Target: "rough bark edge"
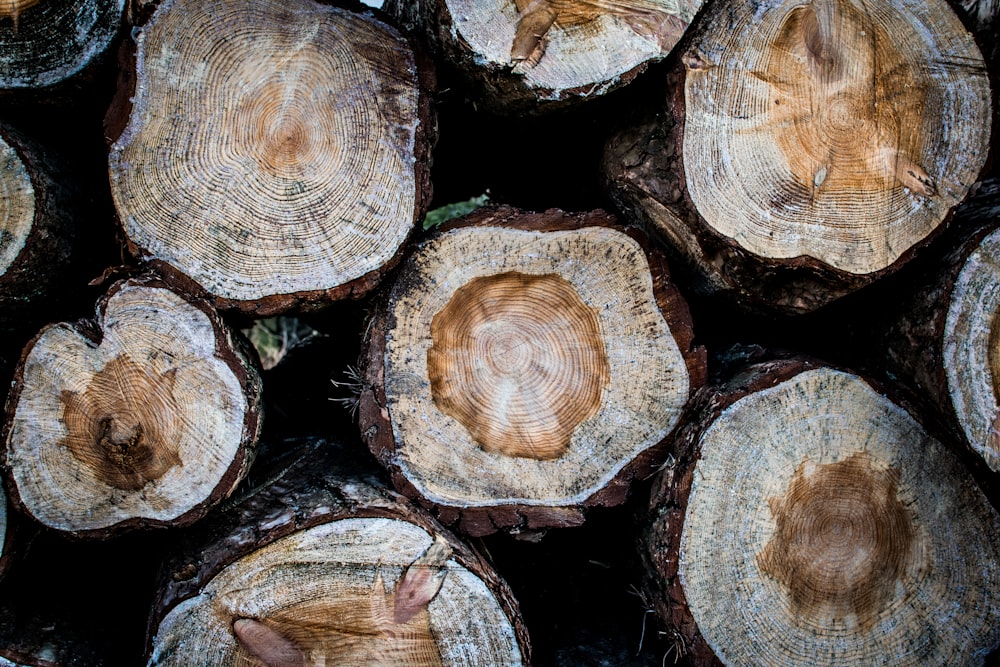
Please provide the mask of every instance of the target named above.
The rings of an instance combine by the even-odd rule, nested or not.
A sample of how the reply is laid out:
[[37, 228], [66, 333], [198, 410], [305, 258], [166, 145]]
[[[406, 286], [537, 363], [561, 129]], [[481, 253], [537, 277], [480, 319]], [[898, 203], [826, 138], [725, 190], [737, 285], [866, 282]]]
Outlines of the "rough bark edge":
[[[764, 258], [753, 253], [711, 228], [699, 213], [687, 189], [683, 150], [685, 123], [685, 89], [686, 69], [681, 56], [673, 57], [667, 80], [667, 92], [663, 110], [646, 113], [612, 134], [605, 147], [602, 168], [610, 197], [625, 214], [667, 245], [672, 259], [677, 259], [691, 275], [695, 290], [702, 295], [719, 295], [734, 307], [743, 311], [761, 311], [779, 314], [801, 314], [808, 313], [897, 272], [900, 268], [925, 251], [949, 226], [961, 202], [955, 205], [935, 228], [923, 239], [912, 245], [887, 267], [868, 274], [851, 274], [804, 255], [791, 258]], [[703, 20], [687, 32], [682, 43], [675, 47], [675, 55], [684, 53], [689, 43], [703, 33]], [[666, 230], [661, 216], [654, 210], [661, 207], [676, 220]], [[990, 163], [991, 147], [980, 176], [986, 172]]]
[[[380, 24], [389, 32], [395, 32], [413, 53], [416, 72], [417, 96], [417, 119], [414, 136], [413, 164], [415, 189], [414, 213], [410, 230], [394, 254], [379, 268], [346, 283], [327, 289], [278, 294], [251, 300], [229, 299], [212, 294], [193, 278], [166, 261], [150, 258], [149, 253], [129, 237], [119, 213], [115, 208], [116, 227], [128, 254], [161, 276], [165, 282], [177, 290], [208, 301], [220, 311], [237, 313], [254, 318], [265, 318], [282, 314], [315, 312], [335, 301], [364, 298], [379, 285], [383, 277], [398, 265], [419, 223], [426, 215], [433, 193], [431, 174], [432, 151], [438, 134], [434, 100], [438, 81], [433, 62], [427, 53], [415, 40], [368, 8], [348, 3], [342, 6], [321, 0], [314, 0], [319, 4], [332, 6], [339, 10], [356, 14]], [[109, 147], [116, 142], [128, 125], [133, 106], [132, 101], [137, 83], [137, 45], [133, 36], [123, 41], [117, 55], [118, 69], [118, 88], [104, 116], [104, 138]], [[136, 28], [146, 25], [153, 17], [160, 4], [159, 0], [131, 0], [127, 5], [127, 12]]]
[[[358, 412], [362, 439], [389, 474], [395, 489], [433, 512], [442, 523], [472, 537], [479, 537], [502, 531], [529, 537], [539, 530], [577, 526], [584, 522], [586, 511], [592, 507], [613, 507], [624, 503], [634, 482], [648, 477], [663, 463], [671, 434], [642, 452], [625, 465], [606, 485], [577, 506], [550, 507], [516, 504], [500, 504], [488, 507], [461, 508], [433, 503], [424, 497], [402, 472], [397, 462], [397, 448], [385, 393], [385, 335], [390, 326], [389, 296], [392, 286], [386, 286], [366, 326], [360, 365], [363, 383]], [[567, 231], [593, 227], [605, 227], [624, 233], [638, 243], [644, 252], [652, 275], [655, 300], [680, 350], [689, 374], [689, 397], [707, 381], [707, 356], [704, 348], [695, 342], [692, 319], [686, 302], [672, 281], [663, 255], [650, 248], [647, 239], [639, 230], [617, 226], [615, 217], [601, 210], [574, 214], [552, 209], [541, 213], [525, 212], [509, 206], [480, 209], [465, 217], [442, 226], [429, 240], [456, 228], [495, 227], [528, 231]], [[418, 249], [413, 246], [407, 256]]]
[[68, 276], [79, 262], [74, 253], [80, 245], [81, 230], [76, 219], [83, 197], [66, 165], [66, 158], [50, 147], [32, 140], [13, 127], [0, 124], [0, 136], [15, 152], [27, 171], [34, 193], [35, 211], [30, 232], [21, 251], [7, 270], [0, 277], [0, 324], [13, 327], [33, 310], [43, 309], [57, 299], [59, 293], [66, 290]]
[[648, 59], [608, 80], [557, 91], [546, 88], [533, 88], [525, 85], [523, 77], [514, 73], [512, 67], [496, 63], [482, 63], [482, 57], [458, 33], [444, 0], [385, 0], [384, 9], [414, 40], [423, 44], [449, 71], [458, 75], [473, 105], [504, 116], [527, 115], [539, 115], [596, 99], [625, 86], [645, 71], [650, 65], [668, 58], [668, 53]]
[[186, 512], [173, 519], [165, 520], [136, 517], [102, 528], [58, 532], [74, 537], [93, 539], [108, 539], [133, 529], [175, 527], [186, 526], [200, 519], [213, 507], [230, 495], [245, 476], [254, 459], [262, 425], [262, 395], [261, 369], [256, 354], [248, 341], [236, 330], [225, 324], [218, 313], [208, 303], [172, 289], [157, 276], [148, 274], [143, 276], [120, 281], [112, 285], [96, 304], [94, 317], [73, 322], [46, 325], [27, 343], [17, 364], [6, 404], [3, 426], [0, 430], [0, 471], [5, 479], [11, 506], [28, 517], [36, 519], [20, 498], [11, 468], [7, 461], [7, 444], [15, 413], [23, 387], [23, 373], [28, 356], [38, 341], [46, 332], [55, 327], [66, 326], [95, 344], [100, 344], [103, 335], [96, 322], [103, 317], [109, 301], [121, 289], [134, 286], [166, 289], [180, 295], [190, 305], [201, 311], [211, 322], [215, 335], [215, 357], [223, 361], [238, 379], [246, 401], [243, 436], [236, 455], [210, 495]]
[[161, 582], [150, 612], [146, 645], [149, 656], [159, 624], [174, 607], [197, 594], [224, 568], [245, 556], [291, 534], [344, 518], [387, 518], [407, 521], [431, 534], [443, 536], [453, 551], [452, 558], [483, 581], [514, 628], [524, 665], [531, 665], [530, 641], [513, 592], [483, 556], [472, 547], [462, 542], [430, 515], [387, 487], [359, 464], [339, 443], [315, 437], [289, 443], [292, 447], [285, 456], [290, 462], [280, 460], [273, 466], [278, 470], [261, 486], [244, 485], [242, 495], [226, 505], [182, 540], [175, 551], [164, 560], [157, 578]]

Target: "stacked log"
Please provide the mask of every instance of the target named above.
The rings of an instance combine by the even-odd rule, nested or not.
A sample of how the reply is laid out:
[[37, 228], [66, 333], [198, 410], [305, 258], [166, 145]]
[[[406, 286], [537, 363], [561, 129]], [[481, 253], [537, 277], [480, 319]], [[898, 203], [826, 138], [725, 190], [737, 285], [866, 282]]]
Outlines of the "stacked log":
[[952, 452], [927, 433], [909, 413], [856, 375], [800, 359], [758, 364], [703, 392], [677, 441], [675, 462], [654, 483], [642, 545], [655, 606], [675, 642], [677, 655], [689, 655], [694, 664], [974, 664], [1000, 645], [997, 603], [1000, 517]]
[[294, 309], [317, 308], [335, 299], [359, 297], [374, 287], [425, 212], [430, 192], [428, 160], [434, 125], [427, 96], [433, 79], [398, 31], [373, 17], [313, 2], [209, 3], [193, 0], [163, 2], [135, 36], [134, 71], [109, 115], [111, 189], [130, 251], [182, 289], [207, 296], [218, 306], [262, 317]]
[[450, 67], [458, 71], [476, 104], [506, 114], [545, 111], [596, 98], [631, 81], [650, 64], [666, 57], [682, 36], [702, 4], [700, 0], [665, 2], [658, 0], [479, 0], [421, 0], [416, 2], [388, 1], [385, 7]]
[[479, 212], [421, 245], [407, 261], [371, 325], [364, 361], [365, 389], [360, 398], [359, 425], [372, 452], [391, 470], [398, 489], [435, 507], [446, 524], [458, 524], [466, 534], [483, 535], [501, 529], [523, 532], [582, 523], [584, 507], [621, 505], [634, 478], [646, 476], [663, 460], [657, 448], [677, 424], [690, 392], [704, 381], [704, 351], [694, 346], [687, 306], [670, 281], [664, 263], [632, 236], [610, 226], [612, 219], [602, 212], [573, 216], [557, 210], [535, 215], [504, 208]]
[[736, 4], [716, 3], [708, 8], [671, 78], [672, 87], [663, 109], [652, 117], [627, 128], [610, 140], [604, 166], [617, 202], [659, 235], [698, 277], [698, 289], [764, 308], [807, 313], [897, 270], [939, 230], [979, 177], [988, 153], [991, 122], [989, 82], [981, 53], [950, 8], [943, 2], [897, 5], [878, 3], [858, 7], [847, 0], [819, 0], [806, 4], [787, 2], [775, 7], [750, 0]]
[[227, 497], [249, 470], [260, 429], [260, 380], [257, 362], [240, 339], [207, 304], [186, 299], [166, 288], [158, 279], [140, 279], [115, 283], [98, 305], [94, 320], [49, 325], [29, 343], [16, 370], [3, 431], [3, 464], [13, 502], [36, 521], [57, 531], [102, 536], [137, 526], [189, 524], [204, 515], [210, 507]]
[[377, 480], [359, 474], [357, 466], [338, 464], [338, 446], [323, 440], [308, 443], [297, 461], [280, 472], [280, 481], [247, 496], [203, 526], [164, 567], [162, 585], [152, 614], [150, 665], [317, 665], [321, 664], [410, 665], [529, 665], [530, 649], [522, 622], [509, 590], [480, 556]]

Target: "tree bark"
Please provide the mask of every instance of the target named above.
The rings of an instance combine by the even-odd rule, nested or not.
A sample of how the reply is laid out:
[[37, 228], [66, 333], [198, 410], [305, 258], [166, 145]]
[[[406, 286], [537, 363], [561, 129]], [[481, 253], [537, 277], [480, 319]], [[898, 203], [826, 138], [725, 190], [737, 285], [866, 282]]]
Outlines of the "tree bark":
[[6, 447], [3, 461], [13, 502], [42, 525], [74, 534], [101, 537], [134, 527], [189, 524], [230, 493], [250, 467], [260, 427], [260, 378], [256, 358], [236, 332], [229, 329], [206, 303], [184, 299], [153, 278], [117, 282], [99, 303], [95, 320], [48, 325], [28, 344], [16, 369], [3, 434]]
[[162, 587], [152, 613], [150, 665], [301, 665], [330, 664], [403, 665], [465, 664], [472, 665], [527, 665], [530, 657], [526, 634], [510, 591], [480, 556], [443, 529], [441, 525], [352, 464], [346, 448], [331, 441], [312, 439], [274, 466], [270, 486], [250, 487], [223, 512], [203, 524], [164, 565]]
[[957, 240], [952, 239], [950, 249], [924, 273], [919, 282], [909, 285], [907, 295], [884, 312], [882, 322], [876, 327], [879, 355], [868, 363], [911, 385], [942, 418], [959, 443], [964, 441], [995, 472], [1000, 470], [1000, 424], [997, 420], [998, 388], [996, 313], [1000, 303], [1000, 270], [994, 259], [1000, 248], [1000, 235], [996, 224], [1000, 184], [991, 179], [959, 212], [955, 222], [963, 228]]
[[10, 99], [16, 94], [18, 99], [40, 100], [40, 95], [59, 102], [58, 97], [69, 99], [80, 94], [80, 84], [98, 69], [121, 32], [125, 0], [5, 0], [0, 6], [0, 95]]
[[[622, 131], [609, 142], [604, 166], [617, 202], [653, 229], [701, 276], [701, 292], [722, 292], [735, 301], [792, 312], [808, 312], [895, 271], [943, 227], [953, 208], [964, 199], [985, 165], [990, 138], [990, 85], [981, 54], [950, 8], [941, 2], [863, 8], [847, 0], [816, 0], [807, 6], [789, 2], [766, 10], [761, 2], [746, 0], [734, 6], [718, 4], [708, 8], [671, 78], [671, 92], [662, 111]], [[961, 61], [960, 69], [946, 64]]]
[[0, 331], [21, 330], [27, 326], [37, 328], [51, 312], [53, 304], [75, 293], [72, 279], [81, 262], [77, 252], [82, 237], [80, 210], [82, 197], [62, 155], [56, 150], [33, 141], [10, 126], [0, 124], [0, 252]]
[[693, 664], [975, 664], [1000, 644], [999, 606], [993, 601], [1000, 582], [996, 537], [1000, 517], [952, 453], [930, 435], [901, 407], [855, 375], [799, 359], [756, 364], [696, 396], [690, 418], [675, 439], [675, 459], [654, 482], [641, 545], [655, 606], [679, 654], [687, 655]]
[[[112, 192], [130, 251], [162, 272], [170, 282], [208, 296], [217, 306], [262, 316], [318, 307], [337, 299], [361, 296], [375, 286], [426, 209], [430, 194], [428, 163], [434, 124], [428, 98], [434, 76], [397, 31], [366, 13], [355, 13], [307, 0], [253, 3], [176, 0], [162, 3], [136, 37], [134, 83], [126, 83], [108, 120], [112, 143], [109, 159]], [[125, 128], [114, 119], [129, 117]]]
[[360, 428], [370, 449], [391, 472], [397, 489], [436, 509], [441, 520], [473, 536], [501, 529], [520, 532], [581, 523], [585, 507], [617, 505], [623, 502], [633, 479], [649, 474], [662, 460], [659, 444], [675, 426], [690, 391], [704, 383], [704, 350], [694, 345], [688, 308], [670, 281], [663, 258], [648, 252], [642, 240], [611, 225], [613, 218], [602, 212], [573, 215], [557, 211], [533, 214], [502, 208], [478, 211], [418, 247], [384, 297], [368, 331], [359, 414]]
[[405, 27], [419, 36], [433, 53], [457, 70], [467, 83], [477, 106], [508, 114], [550, 110], [597, 97], [631, 81], [651, 63], [667, 57], [701, 6], [701, 0], [687, 0], [671, 3], [654, 0], [422, 0], [415, 2], [388, 0], [386, 7]]

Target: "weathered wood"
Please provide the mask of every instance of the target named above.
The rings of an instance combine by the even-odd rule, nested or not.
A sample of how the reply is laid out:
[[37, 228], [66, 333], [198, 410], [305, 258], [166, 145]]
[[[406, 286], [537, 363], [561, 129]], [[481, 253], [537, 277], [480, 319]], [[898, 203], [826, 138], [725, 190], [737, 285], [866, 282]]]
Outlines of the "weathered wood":
[[395, 285], [386, 293], [368, 331], [359, 414], [360, 429], [370, 449], [391, 472], [399, 490], [435, 508], [444, 522], [474, 536], [502, 529], [521, 532], [581, 523], [585, 507], [618, 505], [625, 500], [631, 482], [659, 465], [658, 446], [676, 424], [690, 391], [703, 384], [705, 351], [694, 345], [688, 308], [671, 282], [663, 258], [647, 252], [641, 239], [612, 226], [613, 218], [602, 212], [573, 215], [557, 211], [534, 214], [502, 208], [481, 210], [420, 245], [406, 263]]
[[618, 202], [654, 230], [701, 275], [701, 291], [726, 293], [734, 300], [792, 312], [808, 312], [895, 271], [941, 229], [953, 208], [965, 198], [986, 163], [991, 125], [990, 86], [981, 53], [945, 2], [897, 4], [820, 0], [805, 5], [789, 2], [774, 6], [749, 0], [735, 4], [717, 3], [707, 10], [672, 76], [671, 94], [659, 114], [623, 131], [610, 142], [604, 166]]
[[700, 0], [665, 2], [658, 0], [420, 0], [415, 2], [388, 0], [386, 9], [428, 46], [429, 50], [461, 74], [476, 104], [506, 114], [549, 110], [594, 98], [630, 82], [652, 62], [666, 58], [702, 5]]
[[997, 334], [995, 330], [995, 314], [1000, 304], [1000, 273], [994, 258], [1000, 250], [1000, 234], [997, 230], [997, 204], [1000, 184], [990, 179], [956, 215], [956, 224], [962, 227], [949, 241], [950, 246], [938, 261], [928, 265], [918, 282], [907, 285], [903, 297], [896, 299], [875, 324], [874, 344], [868, 355], [868, 364], [909, 384], [937, 411], [958, 441], [964, 441], [995, 471], [1000, 471], [1000, 435], [997, 431]]
[[100, 66], [122, 29], [125, 0], [4, 0], [0, 5], [0, 96], [9, 93], [29, 94], [33, 100], [39, 101], [34, 93], [52, 93], [54, 88], [70, 101], [80, 94], [80, 86], [71, 86]]
[[99, 537], [139, 526], [182, 525], [196, 520], [232, 491], [249, 468], [260, 427], [260, 380], [256, 357], [236, 332], [228, 328], [208, 304], [179, 296], [154, 278], [117, 282], [99, 303], [95, 320], [48, 325], [26, 346], [15, 374], [3, 432], [5, 447], [3, 463], [14, 503], [37, 521], [56, 530]]
[[734, 375], [728, 382], [699, 393], [689, 419], [675, 440], [675, 459], [654, 482], [642, 545], [657, 610], [668, 632], [693, 664], [976, 664], [1000, 644], [995, 598], [1000, 579], [998, 534], [1000, 517], [952, 453], [926, 432], [907, 411], [857, 376], [802, 359], [760, 363]]
[[[335, 299], [360, 296], [375, 286], [426, 209], [430, 191], [428, 164], [434, 125], [428, 98], [434, 76], [397, 31], [368, 13], [355, 13], [307, 0], [256, 3], [174, 0], [160, 4], [146, 25], [136, 32], [135, 79], [118, 97], [118, 105], [131, 105], [130, 114], [118, 108], [109, 114], [111, 188], [130, 251], [163, 272], [167, 280], [206, 295], [219, 306], [260, 316], [321, 306]], [[129, 117], [123, 130], [115, 118]]]
[[521, 665], [531, 660], [526, 635], [510, 591], [480, 556], [444, 530], [438, 523], [344, 459], [350, 452], [337, 443], [315, 439], [287, 455], [292, 463], [278, 463], [270, 485], [249, 489], [223, 512], [199, 526], [164, 565], [162, 586], [151, 619], [150, 665], [319, 664], [397, 665], [414, 664]]

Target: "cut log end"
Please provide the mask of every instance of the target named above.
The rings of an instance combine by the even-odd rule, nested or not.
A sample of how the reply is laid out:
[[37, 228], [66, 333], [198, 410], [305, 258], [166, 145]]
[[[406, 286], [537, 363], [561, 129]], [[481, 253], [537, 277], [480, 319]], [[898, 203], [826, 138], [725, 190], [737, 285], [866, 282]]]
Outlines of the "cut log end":
[[[321, 302], [365, 293], [396, 256], [424, 209], [429, 187], [426, 172], [432, 122], [419, 60], [402, 34], [374, 17], [305, 0], [257, 3], [180, 1], [159, 8], [138, 38], [134, 98], [129, 125], [110, 149], [111, 191], [132, 250], [141, 257], [163, 262], [198, 285], [221, 307], [276, 314], [297, 300]], [[222, 22], [238, 27], [224, 34], [198, 27]], [[180, 107], [184, 118], [161, 110]]]
[[249, 465], [259, 428], [259, 379], [255, 365], [208, 305], [192, 303], [155, 283], [136, 281], [116, 284], [102, 302], [95, 323], [53, 325], [43, 330], [26, 349], [16, 378], [6, 426], [7, 465], [21, 505], [44, 525], [71, 532], [104, 531], [123, 524], [188, 522], [230, 493]]
[[[888, 269], [911, 248], [924, 242], [966, 195], [984, 166], [990, 134], [989, 83], [980, 52], [951, 9], [943, 2], [931, 12], [915, 12], [896, 5], [873, 11], [851, 0], [817, 0], [806, 4], [784, 3], [758, 15], [759, 3], [747, 0], [729, 12], [710, 9], [690, 50], [713, 54], [720, 67], [688, 67], [684, 105], [683, 158], [687, 188], [698, 214], [708, 227], [766, 262], [809, 257], [836, 271], [861, 277]], [[936, 60], [944, 45], [960, 49], [969, 67], [944, 71]], [[969, 89], [975, 89], [976, 109], [968, 108]]]
[[477, 535], [504, 529], [534, 530], [581, 520], [583, 506], [623, 503], [632, 479], [656, 457], [657, 446], [676, 424], [691, 387], [700, 384], [699, 353], [690, 347], [687, 309], [670, 284], [660, 257], [650, 255], [636, 238], [612, 226], [603, 211], [587, 215], [594, 221], [583, 225], [558, 210], [532, 215], [510, 209], [484, 210], [424, 243], [409, 262], [393, 288], [387, 293], [366, 354], [366, 375], [386, 398], [384, 408], [363, 407], [361, 428], [373, 452], [394, 471], [400, 490], [438, 506], [445, 521]]
[[11, 19], [13, 23], [16, 32], [19, 16], [28, 9], [38, 4], [42, 0], [2, 0], [0, 3], [0, 20], [7, 18]]

